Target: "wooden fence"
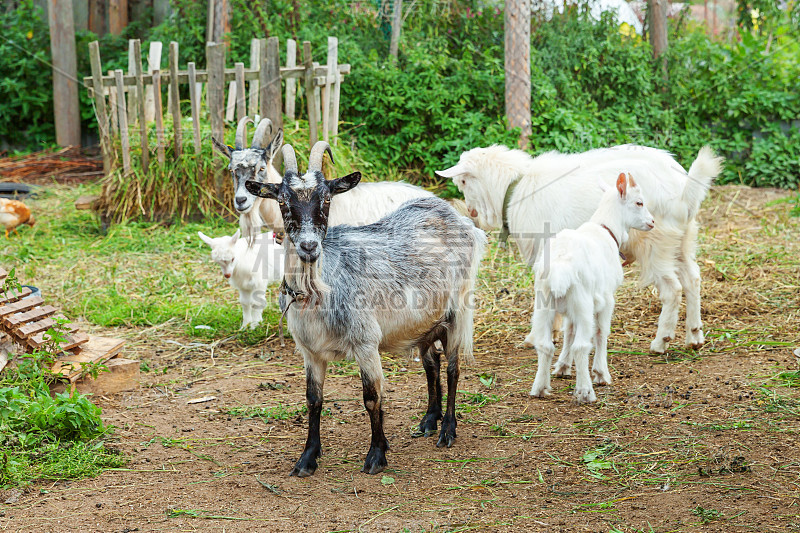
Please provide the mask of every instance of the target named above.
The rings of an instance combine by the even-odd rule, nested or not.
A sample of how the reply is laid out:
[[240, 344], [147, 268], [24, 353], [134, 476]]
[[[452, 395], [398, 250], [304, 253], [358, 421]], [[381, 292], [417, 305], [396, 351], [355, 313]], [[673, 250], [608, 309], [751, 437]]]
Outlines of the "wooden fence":
[[[183, 135], [191, 135], [195, 154], [199, 153], [203, 142], [211, 142], [200, 135], [200, 120], [203, 98], [213, 137], [222, 140], [227, 122], [233, 124], [246, 115], [270, 118], [277, 129], [282, 127], [284, 113], [290, 121], [297, 118], [296, 100], [300, 89], [305, 92], [310, 136], [309, 143], [313, 145], [321, 137], [335, 145], [338, 133], [340, 89], [344, 76], [350, 73], [350, 64], [338, 64], [338, 40], [334, 37], [328, 37], [327, 62], [323, 65], [313, 61], [310, 41], [303, 42], [302, 59], [298, 62], [296, 41], [288, 40], [286, 44], [287, 66], [280, 66], [278, 38], [253, 39], [251, 43], [250, 66], [237, 62], [233, 68], [225, 68], [225, 43], [206, 43], [206, 70], [197, 69], [194, 62], [188, 62], [186, 70], [178, 70], [179, 56], [178, 42], [171, 42], [169, 46], [168, 69], [161, 71], [162, 42], [152, 42], [148, 51], [147, 68], [142, 64], [140, 40], [129, 40], [128, 73], [120, 69], [103, 74], [98, 41], [89, 44], [92, 76], [83, 78], [93, 97], [106, 174], [120, 162], [125, 175], [131, 172], [131, 134], [140, 136], [142, 167], [147, 170], [153, 147], [147, 137], [150, 124], [155, 123], [155, 154], [160, 164], [165, 162], [167, 142], [163, 118], [163, 86], [167, 85], [167, 110], [172, 116], [172, 154], [178, 159], [184, 148]], [[191, 109], [191, 132], [181, 131], [180, 85], [187, 85]], [[113, 147], [112, 138], [119, 136], [120, 154]]]

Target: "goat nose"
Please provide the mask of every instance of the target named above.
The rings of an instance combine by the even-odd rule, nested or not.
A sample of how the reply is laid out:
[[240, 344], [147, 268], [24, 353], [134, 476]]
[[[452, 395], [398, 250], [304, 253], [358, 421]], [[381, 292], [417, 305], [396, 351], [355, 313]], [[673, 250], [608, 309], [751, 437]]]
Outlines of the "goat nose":
[[302, 241], [299, 246], [305, 252], [309, 254], [313, 254], [316, 250], [318, 245], [317, 242], [313, 241]]
[[241, 206], [245, 204], [247, 200], [247, 197], [245, 196], [236, 196], [235, 199], [236, 204], [239, 206]]

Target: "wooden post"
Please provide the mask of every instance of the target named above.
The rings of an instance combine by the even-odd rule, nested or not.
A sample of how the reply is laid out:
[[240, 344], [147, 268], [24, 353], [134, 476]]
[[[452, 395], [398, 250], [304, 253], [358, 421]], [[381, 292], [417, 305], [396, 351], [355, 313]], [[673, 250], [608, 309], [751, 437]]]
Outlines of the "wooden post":
[[88, 9], [89, 13], [88, 20], [88, 29], [100, 37], [106, 33], [105, 12], [105, 0], [88, 0]]
[[[297, 78], [289, 78], [286, 80], [285, 99], [285, 113], [290, 120], [296, 120], [296, 92]], [[296, 60], [297, 46], [296, 41], [292, 39], [287, 39], [287, 59], [286, 66], [291, 68], [296, 66]]]
[[654, 58], [660, 65], [662, 77], [666, 82], [668, 75], [666, 53], [668, 45], [667, 18], [667, 12], [668, 4], [667, 0], [648, 0], [648, 9], [650, 41], [653, 51]]
[[399, 42], [402, 24], [402, 0], [393, 0], [393, 12], [391, 28], [390, 54], [395, 60], [398, 56]]
[[139, 96], [138, 101], [138, 120], [139, 124], [142, 164], [145, 173], [149, 167], [149, 144], [147, 132], [147, 122], [145, 114], [145, 107], [143, 98], [144, 94], [143, 73], [141, 55], [141, 42], [137, 39], [133, 41], [133, 60], [135, 68], [136, 82], [136, 92]]
[[116, 82], [117, 100], [117, 107], [122, 155], [123, 167], [123, 175], [128, 175], [131, 170], [130, 148], [127, 115], [126, 102], [124, 97], [123, 70], [117, 69], [114, 73]]
[[61, 146], [80, 146], [80, 116], [78, 99], [77, 64], [72, 3], [67, 1], [49, 0], [49, 18], [53, 79], [54, 113], [56, 132], [56, 142]]
[[[148, 74], [152, 74], [155, 70], [160, 70], [161, 56], [163, 46], [161, 42], [153, 41], [150, 45], [148, 56]], [[148, 85], [146, 89], [145, 110], [146, 122], [153, 122], [155, 114], [154, 107], [154, 102], [153, 89], [152, 85]]]
[[[128, 115], [128, 120], [129, 126], [135, 124], [138, 116], [138, 96], [136, 86], [127, 86], [128, 99], [127, 103]], [[129, 38], [128, 45], [128, 68], [127, 72], [129, 76], [136, 76], [136, 64], [134, 58], [134, 40]]]
[[170, 86], [172, 90], [170, 94], [172, 111], [174, 143], [174, 154], [176, 159], [180, 157], [182, 149], [182, 123], [181, 119], [178, 77], [178, 60], [179, 44], [174, 41], [170, 43], [169, 52]]
[[323, 123], [325, 124], [324, 137], [326, 141], [330, 142], [331, 135], [335, 135], [333, 131], [338, 131], [334, 124], [337, 119], [336, 113], [334, 111], [334, 100], [338, 98], [336, 93], [338, 74], [338, 39], [334, 37], [328, 37], [327, 66], [327, 70], [325, 90], [327, 94], [327, 98], [323, 100], [323, 110], [324, 118]]
[[259, 39], [259, 109], [258, 114], [260, 119], [266, 116], [267, 98], [266, 94], [268, 82], [268, 75], [266, 67], [266, 61], [267, 43], [266, 39]]
[[108, 14], [109, 24], [109, 33], [119, 36], [128, 24], [128, 0], [109, 0], [108, 4], [109, 8]]
[[246, 92], [244, 72], [244, 64], [238, 61], [235, 65], [236, 100], [236, 114], [237, 122], [247, 115], [246, 104], [246, 100], [247, 96]]
[[208, 20], [206, 40], [210, 42], [219, 43], [224, 41], [226, 36], [230, 31], [230, 27], [229, 4], [228, 0], [209, 0], [208, 5]]
[[236, 85], [235, 81], [230, 81], [228, 86], [227, 99], [227, 103], [225, 109], [225, 120], [231, 123], [234, 119], [236, 107]]
[[161, 87], [160, 70], [155, 70], [152, 75], [153, 77], [153, 85], [154, 107], [156, 129], [157, 147], [157, 157], [159, 164], [164, 164], [165, 160], [165, 139], [163, 121], [162, 96]]
[[[212, 136], [220, 142], [224, 142], [224, 122], [223, 118], [224, 106], [224, 82], [225, 48], [224, 43], [206, 43], [206, 59], [208, 76], [206, 100], [210, 119]], [[216, 172], [215, 179], [216, 191], [218, 198], [222, 198], [224, 187], [224, 174], [221, 169]]]
[[317, 106], [316, 108], [314, 85], [314, 66], [311, 49], [311, 43], [308, 41], [303, 41], [303, 58], [305, 69], [305, 91], [307, 103], [307, 108], [309, 128], [309, 138], [310, 146], [312, 146], [318, 141]]
[[[255, 115], [259, 114], [259, 79], [250, 80], [249, 87], [249, 115], [254, 117]], [[250, 62], [250, 69], [253, 70], [259, 69], [261, 65], [260, 58], [260, 47], [261, 41], [254, 37], [251, 41]]]
[[262, 86], [262, 94], [266, 100], [262, 117], [271, 119], [275, 130], [282, 129], [283, 125], [282, 112], [282, 99], [280, 67], [279, 46], [279, 39], [276, 37], [270, 37], [267, 42], [265, 61], [263, 68], [266, 72], [266, 77], [267, 81], [266, 86]]
[[505, 108], [510, 128], [521, 128], [522, 134], [519, 143], [520, 147], [526, 147], [531, 133], [531, 105], [530, 40], [530, 21], [531, 11], [530, 0], [506, 0], [505, 5]]
[[93, 79], [93, 91], [95, 106], [95, 111], [98, 123], [98, 128], [103, 158], [103, 163], [104, 171], [107, 175], [111, 169], [110, 149], [108, 123], [102, 78], [102, 68], [98, 41], [94, 41], [89, 44], [91, 70]]
[[199, 109], [200, 105], [198, 93], [196, 89], [196, 68], [194, 62], [189, 62], [187, 66], [190, 91], [191, 112], [193, 129], [193, 139], [195, 154], [200, 154], [201, 150], [201, 142], [199, 126]]
[[[109, 118], [110, 120], [110, 129], [112, 137], [119, 134], [117, 99], [117, 86], [110, 86], [103, 89], [107, 92], [110, 112]], [[111, 68], [106, 74], [112, 78], [115, 78], [115, 71]]]

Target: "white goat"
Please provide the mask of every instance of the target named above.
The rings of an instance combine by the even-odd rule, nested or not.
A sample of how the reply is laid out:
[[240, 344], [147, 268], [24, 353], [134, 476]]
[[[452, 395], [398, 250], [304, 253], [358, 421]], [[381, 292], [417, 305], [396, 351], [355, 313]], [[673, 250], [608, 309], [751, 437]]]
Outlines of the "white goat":
[[[629, 264], [638, 258], [642, 263], [641, 286], [656, 284], [662, 304], [657, 333], [649, 348], [654, 352], [663, 353], [675, 335], [682, 289], [686, 295], [686, 345], [696, 349], [704, 344], [700, 308], [700, 271], [695, 258], [697, 229], [696, 214], [711, 184], [720, 171], [722, 162], [709, 147], [702, 148], [688, 173], [665, 151], [634, 145], [626, 145], [576, 154], [547, 153], [534, 158], [520, 150], [511, 150], [503, 146], [473, 149], [462, 154], [457, 165], [437, 174], [452, 179], [464, 195], [470, 214], [484, 230], [505, 228], [513, 235], [523, 257], [532, 265], [541, 251], [540, 243], [554, 233], [566, 228], [576, 228], [589, 219], [598, 206], [597, 177], [611, 185], [622, 167], [635, 175], [647, 203], [657, 222], [656, 230], [648, 233], [632, 232], [622, 249]], [[530, 345], [533, 339], [532, 331], [525, 341]]]
[[262, 321], [263, 310], [266, 306], [265, 294], [268, 284], [282, 280], [284, 269], [284, 251], [282, 246], [276, 242], [273, 232], [257, 235], [254, 246], [250, 247], [245, 239], [240, 238], [240, 229], [234, 235], [212, 238], [198, 231], [199, 238], [211, 248], [211, 257], [221, 268], [223, 275], [232, 287], [238, 290], [243, 313], [242, 329], [248, 328], [253, 329]]
[[[283, 143], [283, 133], [280, 129], [271, 141], [267, 142], [268, 130], [272, 131], [272, 123], [267, 119], [262, 119], [257, 128], [250, 148], [246, 148], [246, 126], [250, 119], [246, 117], [238, 122], [234, 148], [212, 139], [214, 147], [221, 153], [230, 159], [229, 167], [234, 181], [234, 206], [240, 216], [240, 228], [244, 237], [251, 243], [264, 224], [271, 230], [281, 233], [284, 229], [282, 216], [276, 202], [263, 199], [251, 194], [245, 187], [245, 182], [249, 180], [265, 183], [281, 184], [283, 177], [274, 166], [275, 157]], [[350, 194], [336, 198], [330, 205], [329, 225], [345, 224], [359, 226], [373, 223], [395, 210], [406, 201], [417, 198], [434, 197], [432, 193], [414, 185], [400, 182], [376, 182], [362, 184]]]
[[[553, 339], [553, 325], [557, 312], [564, 315], [564, 351], [562, 355], [568, 369], [574, 359], [576, 370], [575, 400], [580, 403], [596, 401], [592, 383], [610, 384], [611, 378], [607, 363], [607, 345], [614, 305], [614, 293], [623, 280], [623, 270], [619, 260], [619, 245], [626, 241], [631, 228], [649, 232], [656, 222], [644, 204], [642, 193], [632, 177], [620, 173], [615, 188], [610, 188], [602, 181], [604, 192], [597, 209], [590, 219], [576, 230], [564, 229], [548, 242], [549, 250], [540, 255], [534, 266], [536, 299], [532, 321], [533, 343], [538, 353], [538, 369], [530, 395], [541, 397], [550, 393], [550, 367], [554, 350]], [[588, 360], [593, 341], [595, 355], [590, 379]]]

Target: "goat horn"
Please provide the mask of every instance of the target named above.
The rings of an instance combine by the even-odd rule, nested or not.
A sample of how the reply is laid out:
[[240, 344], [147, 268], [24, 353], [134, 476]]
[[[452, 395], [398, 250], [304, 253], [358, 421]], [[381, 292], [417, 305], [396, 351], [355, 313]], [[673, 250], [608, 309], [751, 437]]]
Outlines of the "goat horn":
[[235, 139], [235, 146], [234, 144], [236, 150], [242, 150], [244, 147], [246, 139], [246, 127], [247, 123], [253, 121], [248, 117], [244, 117], [239, 120], [237, 127]]
[[322, 171], [323, 160], [325, 152], [327, 152], [333, 164], [333, 157], [329, 143], [322, 141], [318, 141], [312, 148], [309, 157], [308, 171]]
[[266, 118], [260, 120], [254, 134], [251, 148], [258, 149], [265, 149], [267, 144], [266, 130], [268, 129], [271, 137], [273, 126], [271, 120]]
[[283, 146], [282, 151], [284, 162], [285, 172], [290, 172], [298, 173], [298, 167], [295, 152], [291, 145], [287, 144]]

